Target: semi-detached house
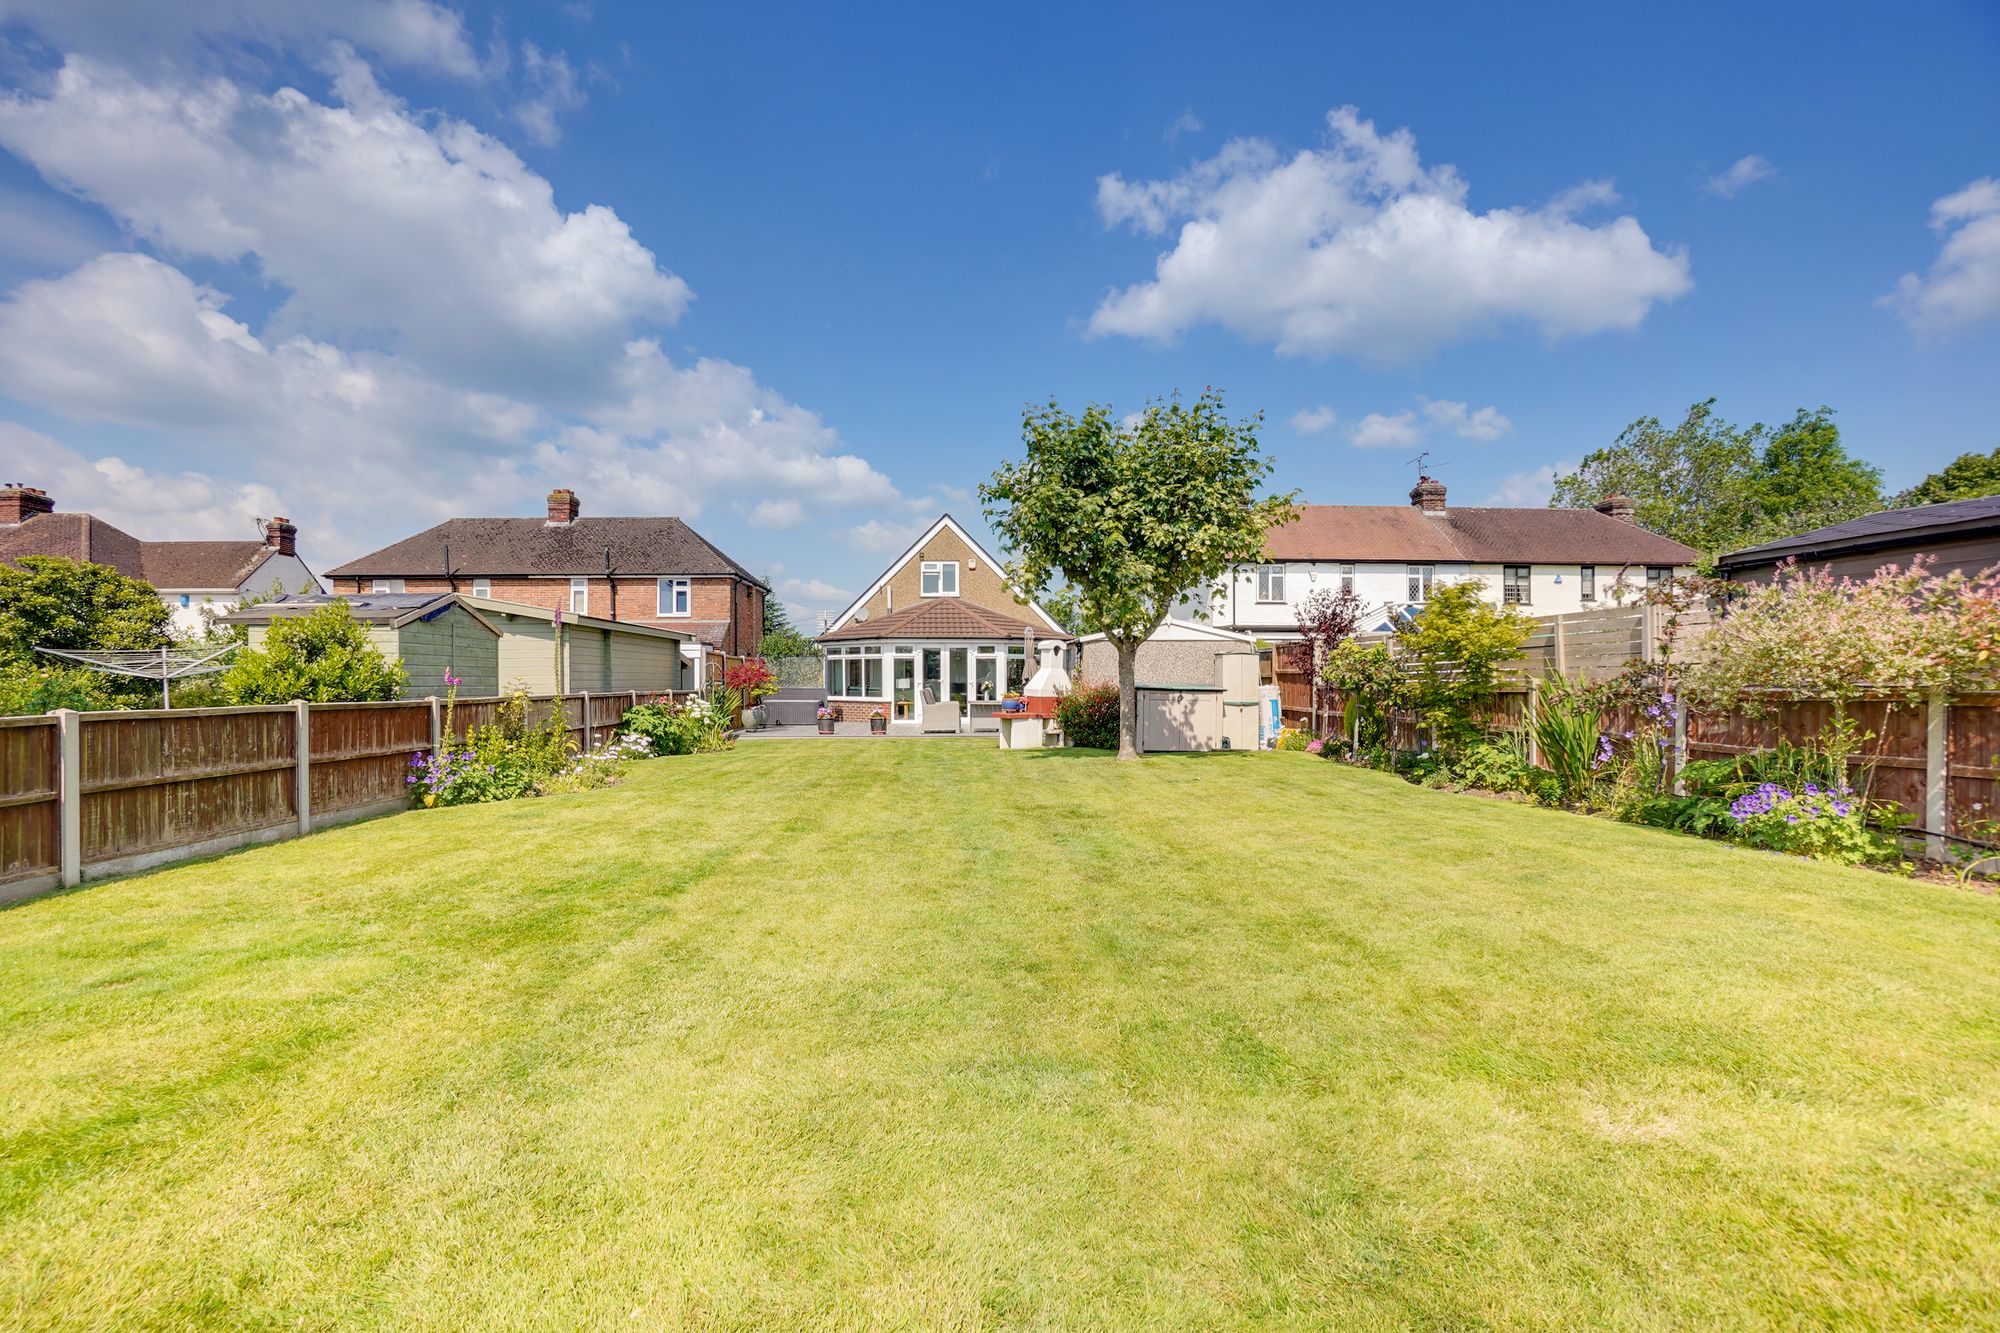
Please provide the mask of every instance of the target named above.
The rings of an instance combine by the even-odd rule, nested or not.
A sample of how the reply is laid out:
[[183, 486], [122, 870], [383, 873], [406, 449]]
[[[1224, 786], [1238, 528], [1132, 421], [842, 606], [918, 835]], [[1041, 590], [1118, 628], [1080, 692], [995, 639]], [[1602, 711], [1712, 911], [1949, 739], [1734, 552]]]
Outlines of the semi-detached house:
[[1239, 566], [1212, 593], [1209, 622], [1271, 641], [1298, 638], [1298, 611], [1316, 591], [1351, 589], [1366, 608], [1363, 631], [1387, 631], [1398, 615], [1427, 601], [1434, 586], [1477, 580], [1489, 601], [1538, 616], [1616, 606], [1621, 585], [1632, 590], [1689, 573], [1698, 557], [1693, 549], [1636, 525], [1631, 500], [1610, 495], [1593, 508], [1451, 508], [1443, 483], [1424, 476], [1412, 490], [1408, 506], [1302, 505], [1295, 520], [1269, 530], [1261, 562]]
[[767, 584], [675, 516], [585, 517], [575, 491], [560, 487], [548, 493], [546, 518], [455, 518], [330, 570], [327, 577], [335, 594], [457, 592], [610, 621], [654, 626], [690, 634], [683, 652], [705, 680], [711, 653], [749, 656], [760, 649]]

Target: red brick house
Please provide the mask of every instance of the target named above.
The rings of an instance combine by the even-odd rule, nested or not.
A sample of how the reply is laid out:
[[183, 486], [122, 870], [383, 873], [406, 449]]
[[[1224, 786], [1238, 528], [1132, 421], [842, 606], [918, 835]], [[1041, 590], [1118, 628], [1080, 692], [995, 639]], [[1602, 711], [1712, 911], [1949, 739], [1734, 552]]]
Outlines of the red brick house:
[[326, 578], [335, 594], [454, 591], [611, 620], [651, 625], [692, 634], [702, 647], [731, 655], [755, 654], [760, 646], [767, 585], [674, 516], [582, 518], [577, 494], [565, 488], [549, 492], [546, 518], [455, 518], [330, 570]]

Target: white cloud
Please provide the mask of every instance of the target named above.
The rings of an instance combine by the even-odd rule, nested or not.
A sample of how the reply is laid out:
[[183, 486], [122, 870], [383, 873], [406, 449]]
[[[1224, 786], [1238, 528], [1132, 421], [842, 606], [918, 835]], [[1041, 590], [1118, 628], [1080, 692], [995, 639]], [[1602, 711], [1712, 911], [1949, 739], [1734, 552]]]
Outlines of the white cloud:
[[1308, 435], [1321, 433], [1331, 428], [1338, 420], [1337, 414], [1330, 406], [1321, 405], [1300, 410], [1289, 417], [1289, 424], [1294, 431]]
[[338, 66], [341, 105], [324, 105], [293, 89], [258, 95], [220, 78], [198, 83], [148, 83], [84, 57], [70, 57], [47, 94], [0, 97], [0, 143], [34, 164], [49, 179], [104, 206], [137, 235], [176, 253], [226, 261], [253, 259], [263, 277], [291, 292], [280, 325], [389, 341], [434, 367], [489, 386], [573, 380], [608, 361], [639, 322], [675, 320], [691, 298], [685, 282], [663, 270], [612, 210], [597, 204], [566, 214], [557, 208], [552, 187], [503, 144], [459, 121], [414, 115], [380, 89], [369, 70], [349, 53]]
[[1205, 127], [1204, 122], [1191, 106], [1181, 112], [1167, 127], [1162, 137], [1170, 144], [1177, 142], [1180, 137], [1201, 132]]
[[890, 554], [899, 553], [917, 539], [936, 520], [919, 520], [908, 523], [885, 522], [878, 519], [870, 519], [863, 523], [846, 529], [842, 535], [849, 545], [866, 552]]
[[754, 504], [749, 513], [749, 522], [756, 527], [772, 530], [790, 530], [799, 526], [805, 521], [805, 511], [798, 499], [767, 499]]
[[170, 0], [0, 0], [0, 19], [30, 26], [64, 51], [91, 53], [137, 64], [155, 62], [164, 55], [185, 55], [211, 42], [227, 41], [276, 49], [343, 39], [391, 64], [471, 77], [481, 70], [460, 16], [447, 6], [421, 0]]
[[560, 138], [559, 118], [581, 108], [586, 100], [577, 72], [561, 52], [546, 52], [530, 41], [522, 44], [523, 69], [529, 89], [528, 95], [513, 108], [513, 116], [532, 141], [541, 146], [553, 146]]
[[1173, 247], [1159, 257], [1153, 279], [1109, 293], [1090, 318], [1090, 332], [1167, 339], [1211, 321], [1287, 354], [1351, 354], [1382, 360], [1409, 359], [1451, 342], [1525, 323], [1554, 338], [1638, 326], [1655, 303], [1676, 298], [1692, 286], [1684, 253], [1658, 249], [1631, 215], [1591, 225], [1575, 214], [1615, 199], [1607, 183], [1586, 182], [1537, 209], [1503, 208], [1475, 214], [1467, 205], [1467, 187], [1451, 167], [1424, 168], [1408, 130], [1381, 135], [1350, 106], [1328, 113], [1328, 146], [1285, 158], [1266, 140], [1237, 140], [1170, 180], [1129, 182], [1116, 173], [1099, 178], [1097, 205], [1104, 223], [1158, 236], [1179, 223]]
[[[595, 513], [654, 512], [696, 517], [709, 505], [750, 494], [782, 517], [786, 503], [898, 504], [898, 489], [865, 460], [841, 450], [837, 435], [813, 414], [759, 384], [746, 368], [713, 358], [677, 367], [649, 340], [630, 344], [607, 377], [615, 390], [605, 401], [571, 414], [525, 399], [440, 384], [404, 357], [348, 350], [299, 336], [269, 342], [226, 314], [224, 298], [167, 264], [137, 254], [110, 254], [62, 278], [29, 282], [0, 304], [0, 391], [73, 417], [155, 429], [174, 439], [212, 475], [253, 477], [285, 493], [303, 527], [310, 521], [316, 555], [344, 558], [454, 514], [509, 513], [555, 484], [576, 486]], [[163, 501], [153, 527], [194, 522]]]
[[1553, 494], [1556, 478], [1574, 470], [1575, 465], [1567, 461], [1512, 473], [1502, 478], [1481, 503], [1487, 506], [1522, 507], [1545, 507]]
[[818, 579], [785, 578], [778, 583], [776, 590], [783, 596], [789, 599], [825, 603], [831, 602], [844, 604], [854, 596], [852, 590], [834, 585]]
[[1431, 400], [1424, 404], [1424, 414], [1435, 427], [1451, 431], [1461, 438], [1488, 441], [1496, 439], [1512, 430], [1512, 422], [1491, 405], [1470, 411], [1466, 403], [1446, 400]]
[[0, 453], [20, 476], [49, 491], [61, 511], [88, 511], [144, 539], [250, 539], [260, 535], [259, 520], [287, 512], [284, 500], [270, 487], [258, 484], [222, 481], [196, 471], [164, 472], [135, 465], [115, 456], [89, 459], [49, 437], [11, 422], [0, 421]]
[[1349, 441], [1358, 447], [1399, 447], [1421, 444], [1435, 431], [1447, 431], [1460, 438], [1486, 442], [1512, 431], [1512, 422], [1491, 405], [1471, 410], [1465, 402], [1450, 400], [1420, 400], [1420, 406], [1393, 414], [1369, 413], [1349, 430]]
[[1416, 444], [1424, 438], [1424, 428], [1418, 424], [1415, 412], [1406, 411], [1392, 415], [1371, 412], [1361, 419], [1349, 432], [1350, 442], [1359, 448], [1392, 447]]
[[1941, 337], [1965, 331], [2000, 317], [2000, 177], [1978, 179], [1960, 191], [1937, 200], [1931, 208], [1931, 226], [1945, 238], [1927, 275], [1905, 274], [1892, 292], [1881, 298], [1880, 304], [1896, 311], [1915, 332], [1924, 337]]
[[1766, 158], [1753, 154], [1739, 159], [1723, 172], [1708, 178], [1702, 186], [1707, 192], [1725, 198], [1732, 198], [1747, 186], [1775, 175], [1777, 169]]

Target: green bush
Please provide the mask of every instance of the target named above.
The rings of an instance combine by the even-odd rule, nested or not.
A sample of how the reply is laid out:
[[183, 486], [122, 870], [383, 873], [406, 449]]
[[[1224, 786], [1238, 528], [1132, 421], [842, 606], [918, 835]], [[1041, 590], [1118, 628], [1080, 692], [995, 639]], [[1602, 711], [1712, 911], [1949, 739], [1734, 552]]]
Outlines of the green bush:
[[691, 698], [677, 704], [664, 697], [629, 709], [620, 723], [625, 732], [645, 739], [654, 755], [683, 755], [726, 748], [727, 742], [725, 714], [702, 697]]
[[1078, 686], [1058, 701], [1056, 709], [1057, 720], [1069, 744], [1076, 747], [1115, 750], [1119, 742], [1119, 693], [1117, 687], [1109, 684], [1095, 685], [1084, 684]]
[[1513, 745], [1489, 741], [1471, 745], [1454, 757], [1450, 765], [1451, 775], [1458, 784], [1466, 787], [1497, 792], [1519, 791], [1529, 770], [1525, 760]]
[[223, 691], [236, 704], [279, 704], [297, 700], [332, 702], [391, 700], [399, 698], [408, 681], [403, 663], [390, 661], [369, 641], [365, 627], [353, 620], [346, 602], [338, 599], [303, 616], [278, 618], [269, 627], [263, 648], [239, 650], [222, 680]]
[[1531, 723], [1544, 765], [1555, 775], [1559, 789], [1559, 803], [1568, 807], [1586, 804], [1597, 781], [1597, 769], [1610, 758], [1609, 740], [1601, 734], [1599, 704], [1587, 689], [1557, 677], [1550, 677], [1538, 698]]

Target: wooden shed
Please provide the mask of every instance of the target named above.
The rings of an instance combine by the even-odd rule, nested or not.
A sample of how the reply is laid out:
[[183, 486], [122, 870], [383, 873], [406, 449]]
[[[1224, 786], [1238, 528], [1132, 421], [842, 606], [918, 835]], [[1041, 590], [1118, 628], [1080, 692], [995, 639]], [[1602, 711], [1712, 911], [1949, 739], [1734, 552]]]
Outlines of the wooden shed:
[[694, 641], [693, 634], [457, 593], [458, 601], [492, 625], [498, 634], [498, 678], [501, 689], [525, 688], [531, 693], [665, 692], [694, 689], [693, 670], [683, 656], [682, 643]]
[[370, 642], [390, 660], [403, 662], [409, 677], [402, 697], [413, 699], [445, 694], [447, 672], [461, 680], [460, 692], [468, 696], [489, 696], [498, 692], [500, 632], [486, 618], [465, 606], [452, 594], [370, 594], [343, 599], [322, 595], [292, 595], [238, 609], [220, 618], [223, 623], [245, 625], [251, 646], [262, 647], [274, 620], [300, 618], [337, 601], [345, 601], [351, 617], [365, 627]]

